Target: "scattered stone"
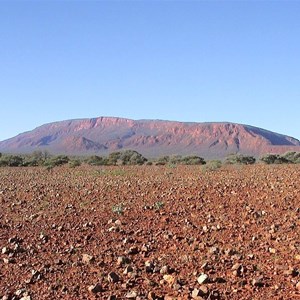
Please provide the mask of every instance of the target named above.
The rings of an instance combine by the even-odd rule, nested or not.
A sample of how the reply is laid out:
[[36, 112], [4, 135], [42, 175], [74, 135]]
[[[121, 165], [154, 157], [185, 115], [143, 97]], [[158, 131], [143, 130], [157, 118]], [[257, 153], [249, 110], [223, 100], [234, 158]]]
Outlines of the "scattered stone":
[[199, 284], [203, 284], [208, 283], [209, 279], [208, 275], [204, 274], [201, 274], [197, 279], [197, 280]]
[[133, 266], [127, 266], [124, 271], [123, 274], [127, 275], [128, 274], [133, 272], [135, 270], [131, 267]]
[[109, 282], [115, 283], [119, 281], [120, 279], [120, 278], [115, 272], [111, 272], [108, 274], [108, 278]]
[[152, 291], [151, 290], [148, 294], [147, 299], [150, 300], [156, 300], [157, 298], [156, 294]]
[[205, 224], [203, 227], [204, 228], [202, 228], [204, 233], [208, 232], [209, 229], [208, 228]]
[[226, 249], [224, 252], [225, 255], [230, 256], [234, 255], [235, 253], [235, 251], [233, 249], [229, 248], [230, 249]]
[[252, 285], [256, 287], [262, 287], [264, 286], [263, 279], [261, 278], [254, 278], [252, 281]]
[[205, 271], [210, 271], [212, 268], [212, 266], [207, 262], [206, 262], [200, 267]]
[[128, 299], [136, 299], [137, 295], [137, 292], [133, 291], [131, 291], [127, 293], [125, 297]]
[[50, 238], [46, 235], [42, 233], [41, 233], [39, 237], [40, 239], [43, 243], [47, 243], [49, 239]]
[[57, 265], [63, 265], [63, 263], [62, 259], [55, 259], [54, 263]]
[[121, 226], [122, 224], [122, 223], [119, 219], [114, 222], [116, 224], [114, 225]]
[[300, 261], [300, 254], [299, 254], [295, 256], [295, 259], [299, 261]]
[[31, 296], [27, 295], [29, 296], [24, 296], [21, 298], [19, 299], [22, 300], [31, 300]]
[[11, 245], [12, 244], [18, 241], [18, 239], [15, 235], [15, 237], [12, 237], [8, 239], [8, 241]]
[[241, 264], [237, 263], [235, 264], [234, 264], [232, 268], [233, 272], [233, 275], [239, 277], [241, 276], [243, 272], [243, 268]]
[[7, 247], [3, 247], [1, 252], [3, 253], [1, 254], [9, 254], [11, 250]]
[[134, 247], [130, 247], [128, 251], [129, 256], [130, 255], [134, 255], [139, 253], [139, 252], [138, 248], [133, 246]]
[[274, 248], [269, 248], [269, 252], [273, 254], [277, 253], [276, 252], [276, 249]]
[[97, 284], [89, 286], [88, 289], [89, 292], [94, 293], [98, 293], [102, 291], [102, 287], [98, 282]]
[[26, 294], [26, 289], [23, 288], [18, 290], [15, 292], [16, 297], [17, 296], [28, 296], [24, 294]]
[[15, 259], [11, 258], [3, 258], [3, 262], [6, 264], [15, 263], [16, 262]]
[[60, 226], [56, 229], [60, 232], [64, 231], [64, 227], [62, 226]]
[[16, 243], [13, 250], [14, 253], [20, 253], [26, 251], [22, 248], [21, 248], [20, 244]]
[[82, 257], [82, 262], [86, 264], [89, 264], [95, 260], [94, 256], [87, 254], [83, 254]]
[[213, 279], [213, 282], [218, 283], [220, 284], [225, 283], [227, 282], [225, 278], [219, 277], [217, 277]]
[[131, 238], [130, 237], [126, 237], [125, 239], [124, 237], [123, 244], [126, 244], [133, 243], [134, 240]]
[[163, 266], [160, 270], [160, 274], [168, 274], [170, 271], [169, 267], [167, 265]]
[[237, 263], [232, 266], [232, 270], [237, 270], [241, 268], [241, 264]]
[[120, 266], [124, 266], [122, 265], [126, 264], [130, 263], [130, 259], [126, 257], [123, 256], [119, 256], [117, 259], [117, 265]]
[[290, 268], [284, 272], [284, 275], [295, 277], [298, 276], [299, 272], [297, 269], [290, 267], [292, 268]]
[[193, 299], [197, 300], [201, 300], [203, 299], [201, 295], [201, 292], [196, 288], [192, 291], [191, 295]]
[[146, 284], [151, 287], [153, 287], [157, 286], [157, 283], [154, 281], [147, 278], [144, 280], [145, 284]]
[[149, 273], [153, 273], [155, 266], [151, 261], [146, 261], [145, 264], [146, 272]]
[[163, 277], [164, 281], [165, 281], [170, 285], [174, 284], [175, 280], [175, 277], [171, 275], [164, 275]]
[[37, 270], [32, 270], [31, 273], [31, 282], [37, 281], [42, 279], [42, 274]]
[[209, 253], [211, 254], [215, 254], [218, 253], [219, 249], [216, 247], [212, 247], [209, 249]]
[[141, 248], [141, 252], [146, 253], [148, 253], [149, 249], [146, 245], [143, 245]]
[[220, 299], [220, 295], [219, 291], [215, 290], [211, 292], [209, 296], [209, 299], [214, 300], [220, 300], [221, 298]]
[[108, 230], [109, 232], [118, 231], [118, 228], [114, 226], [110, 227]]

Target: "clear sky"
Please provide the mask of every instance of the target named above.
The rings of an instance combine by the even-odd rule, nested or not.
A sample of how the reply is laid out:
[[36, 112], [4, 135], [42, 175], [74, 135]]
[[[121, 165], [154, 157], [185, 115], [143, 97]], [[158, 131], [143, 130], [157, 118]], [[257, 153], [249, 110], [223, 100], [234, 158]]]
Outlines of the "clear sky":
[[228, 121], [252, 125], [300, 138], [300, 1], [106, 1], [0, 1], [0, 141], [49, 122], [75, 118], [85, 118], [101, 116], [114, 116], [138, 119], [159, 119], [202, 122], [207, 121]]

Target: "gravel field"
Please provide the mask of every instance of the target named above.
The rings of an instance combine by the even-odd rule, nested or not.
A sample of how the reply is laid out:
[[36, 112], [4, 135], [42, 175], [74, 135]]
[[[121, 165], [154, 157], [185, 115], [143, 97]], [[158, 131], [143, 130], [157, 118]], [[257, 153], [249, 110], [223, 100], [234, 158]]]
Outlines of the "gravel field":
[[269, 166], [256, 164], [252, 166], [229, 166], [213, 171], [204, 170], [202, 166], [178, 166], [92, 167], [84, 165], [76, 168], [57, 167], [49, 171], [42, 167], [22, 168], [0, 168], [0, 299], [34, 300], [38, 299], [167, 299], [300, 299], [300, 165], [277, 165]]

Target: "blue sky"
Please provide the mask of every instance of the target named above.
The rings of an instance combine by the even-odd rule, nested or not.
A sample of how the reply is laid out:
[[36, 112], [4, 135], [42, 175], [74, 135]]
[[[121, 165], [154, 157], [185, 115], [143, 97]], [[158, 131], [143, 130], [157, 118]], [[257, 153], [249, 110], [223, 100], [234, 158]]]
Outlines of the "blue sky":
[[300, 1], [86, 1], [0, 1], [0, 140], [14, 136], [19, 133], [30, 130], [45, 123], [67, 119], [103, 116], [116, 116], [137, 119], [160, 119], [203, 122], [208, 121], [228, 121], [252, 125], [300, 138], [299, 114], [300, 104]]

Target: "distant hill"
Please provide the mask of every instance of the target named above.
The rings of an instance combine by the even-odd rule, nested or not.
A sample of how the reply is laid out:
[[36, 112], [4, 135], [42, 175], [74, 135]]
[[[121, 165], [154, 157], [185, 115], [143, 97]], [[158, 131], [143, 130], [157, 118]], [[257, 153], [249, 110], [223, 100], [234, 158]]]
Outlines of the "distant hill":
[[129, 149], [135, 150], [147, 157], [158, 157], [164, 155], [189, 155], [196, 154], [207, 159], [214, 158], [221, 158], [232, 153], [247, 154], [257, 156], [267, 153], [283, 153], [287, 151], [300, 151], [300, 141], [294, 138], [251, 126], [225, 122], [219, 123], [198, 123], [152, 120], [134, 120], [111, 117], [98, 117], [100, 118], [70, 120], [51, 123], [43, 125], [31, 131], [22, 133], [12, 138], [0, 142], [0, 152], [6, 153], [28, 153], [37, 150], [46, 150], [54, 154], [64, 154], [87, 155], [95, 154], [104, 155], [114, 151]]

